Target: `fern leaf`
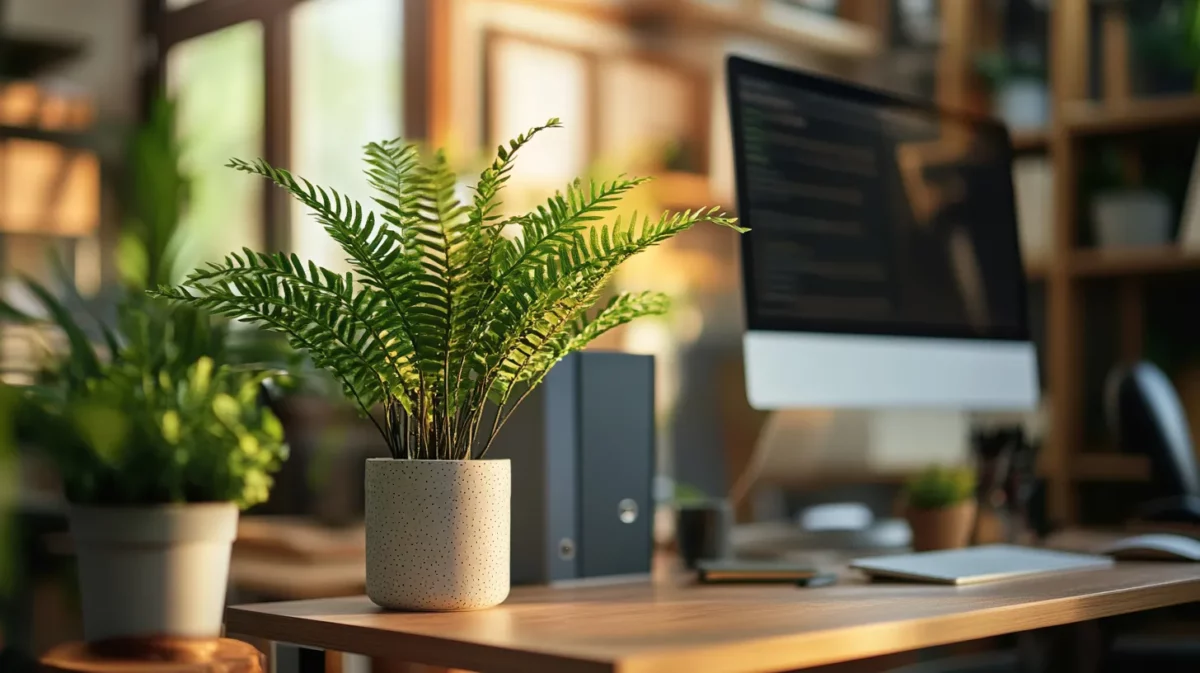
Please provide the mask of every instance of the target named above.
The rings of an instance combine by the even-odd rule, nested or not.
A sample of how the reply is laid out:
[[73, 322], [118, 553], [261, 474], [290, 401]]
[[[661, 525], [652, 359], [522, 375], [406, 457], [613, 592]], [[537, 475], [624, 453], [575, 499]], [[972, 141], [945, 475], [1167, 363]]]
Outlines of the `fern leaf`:
[[716, 207], [707, 210], [665, 214], [657, 221], [633, 216], [624, 227], [618, 222], [587, 238], [575, 231], [570, 246], [560, 248], [556, 256], [548, 259], [543, 274], [515, 274], [506, 282], [511, 291], [496, 303], [497, 315], [489, 322], [488, 351], [489, 374], [495, 377], [488, 393], [495, 400], [505, 399], [514, 384], [526, 378], [528, 366], [538, 351], [555, 334], [595, 301], [603, 287], [621, 263], [634, 255], [702, 222], [735, 228], [734, 220], [725, 216]]
[[[508, 182], [517, 152], [540, 132], [552, 128], [562, 128], [559, 118], [551, 118], [545, 124], [531, 128], [524, 134], [518, 136], [510, 141], [507, 148], [503, 144], [497, 147], [496, 155], [491, 165], [482, 172], [476, 185], [470, 222], [473, 226], [480, 227], [496, 224], [501, 218], [494, 213], [500, 205], [498, 198], [499, 192]], [[500, 234], [497, 226], [495, 235]]]
[[602, 219], [604, 213], [614, 210], [617, 203], [626, 192], [648, 181], [646, 178], [616, 179], [607, 183], [588, 182], [586, 190], [583, 181], [577, 181], [567, 187], [565, 194], [557, 193], [534, 212], [519, 220], [522, 228], [522, 235], [499, 246], [493, 258], [493, 272], [499, 284], [511, 275], [517, 275], [551, 257], [562, 246], [571, 244], [575, 234]]
[[468, 402], [470, 389], [474, 383], [469, 367], [476, 360], [472, 352], [480, 329], [480, 319], [497, 290], [492, 278], [490, 263], [497, 245], [505, 241], [501, 234], [504, 227], [496, 211], [500, 206], [499, 193], [508, 182], [517, 152], [543, 130], [562, 127], [559, 118], [551, 118], [544, 124], [533, 128], [509, 141], [508, 146], [498, 145], [494, 160], [480, 175], [476, 186], [461, 251], [462, 263], [466, 270], [459, 283], [459, 298], [455, 313], [454, 341], [464, 350], [455, 373], [452, 405], [457, 407]]
[[556, 363], [568, 354], [581, 350], [589, 343], [610, 330], [641, 317], [666, 314], [671, 303], [665, 294], [657, 292], [639, 292], [635, 293], [624, 293], [614, 296], [603, 309], [598, 311], [594, 317], [581, 316], [546, 344], [534, 356], [534, 366], [528, 369], [522, 380], [538, 380]]
[[449, 167], [445, 155], [439, 152], [423, 170], [420, 199], [423, 208], [435, 216], [417, 226], [420, 234], [415, 240], [424, 266], [420, 275], [421, 300], [427, 318], [418, 323], [438, 357], [431, 364], [437, 368], [430, 372], [430, 378], [437, 382], [438, 404], [442, 422], [440, 431], [445, 441], [452, 445], [457, 442], [451, 427], [455, 400], [452, 389], [458, 385], [453, 381], [468, 326], [463, 320], [464, 307], [470, 302], [471, 250], [470, 228], [462, 225], [468, 209], [455, 198], [456, 177]]
[[368, 346], [383, 354], [388, 366], [385, 377], [389, 393], [403, 399], [407, 409], [412, 406], [406, 390], [419, 388], [417, 373], [411, 361], [414, 354], [412, 345], [403, 332], [389, 331], [388, 322], [382, 317], [387, 313], [382, 295], [371, 288], [364, 288], [355, 295], [353, 274], [349, 273], [344, 277], [311, 262], [305, 267], [296, 256], [268, 255], [246, 249], [243, 256], [228, 255], [223, 264], [210, 263], [206, 268], [195, 270], [187, 278], [184, 286], [204, 295], [211, 286], [221, 292], [235, 281], [249, 282], [268, 280], [286, 302], [304, 305], [320, 302], [334, 306], [339, 316], [368, 338]]
[[369, 414], [371, 406], [385, 399], [389, 391], [382, 353], [375, 349], [362, 348], [352, 323], [344, 317], [339, 317], [335, 308], [317, 301], [315, 297], [288, 293], [280, 297], [272, 279], [261, 278], [230, 278], [224, 283], [214, 283], [198, 287], [160, 288], [155, 295], [197, 307], [219, 315], [243, 319], [286, 335], [293, 346], [306, 350], [317, 366], [331, 370], [340, 380], [348, 397], [356, 401], [364, 413]]
[[391, 272], [403, 252], [403, 243], [394, 232], [383, 226], [377, 226], [373, 213], [364, 218], [361, 205], [331, 189], [321, 188], [302, 178], [295, 178], [287, 170], [274, 168], [264, 161], [250, 162], [235, 159], [228, 163], [230, 167], [268, 179], [287, 191], [312, 210], [317, 220], [348, 255], [351, 265], [360, 276], [363, 284], [380, 292], [393, 310], [386, 315], [390, 332], [402, 332], [413, 345], [416, 363], [424, 362], [431, 354], [422, 350], [422, 342], [416, 337], [414, 327], [407, 320], [407, 308], [410, 303], [401, 293], [407, 288]]

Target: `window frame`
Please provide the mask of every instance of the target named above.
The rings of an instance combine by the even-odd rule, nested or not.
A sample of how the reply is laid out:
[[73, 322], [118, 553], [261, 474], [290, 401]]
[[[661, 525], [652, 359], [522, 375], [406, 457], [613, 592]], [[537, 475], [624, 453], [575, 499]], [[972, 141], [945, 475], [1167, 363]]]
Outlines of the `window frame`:
[[[143, 116], [147, 113], [154, 97], [166, 87], [166, 61], [171, 48], [183, 42], [247, 21], [257, 21], [262, 25], [264, 82], [263, 121], [261, 156], [275, 166], [291, 165], [292, 115], [291, 11], [306, 0], [201, 0], [179, 9], [167, 10], [165, 0], [142, 0], [141, 25], [144, 58], [139, 81], [139, 108]], [[431, 120], [439, 119], [443, 95], [429, 90], [444, 68], [447, 39], [438, 39], [448, 31], [450, 0], [403, 0], [402, 33], [404, 59], [401, 82], [404, 137], [437, 140], [443, 135]], [[259, 243], [265, 251], [291, 251], [289, 196], [280, 190], [264, 190]]]

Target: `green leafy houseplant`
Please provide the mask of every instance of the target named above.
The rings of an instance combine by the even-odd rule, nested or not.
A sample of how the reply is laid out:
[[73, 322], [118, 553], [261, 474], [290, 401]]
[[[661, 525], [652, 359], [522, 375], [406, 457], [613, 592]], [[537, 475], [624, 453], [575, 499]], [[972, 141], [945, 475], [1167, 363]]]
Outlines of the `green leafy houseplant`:
[[183, 149], [176, 130], [174, 101], [166, 98], [156, 98], [151, 105], [147, 119], [130, 137], [126, 153], [126, 165], [120, 185], [121, 203], [124, 217], [117, 247], [117, 266], [124, 284], [139, 291], [176, 280], [177, 258], [182, 241], [181, 220], [190, 200], [193, 179], [181, 169]]
[[233, 502], [244, 508], [266, 501], [272, 474], [287, 456], [280, 425], [271, 412], [261, 404], [260, 389], [266, 375], [214, 365], [222, 357], [224, 329], [189, 307], [173, 307], [135, 297], [119, 311], [121, 327], [116, 333], [103, 326], [108, 358], [102, 359], [68, 310], [43, 287], [31, 280], [28, 284], [68, 339], [69, 351], [43, 384], [18, 389], [16, 436], [44, 450], [54, 461], [69, 501], [75, 504], [125, 506], [196, 502]]
[[15, 434], [53, 459], [63, 484], [80, 581], [84, 634], [89, 641], [161, 635], [219, 636], [232, 543], [237, 529], [238, 509], [266, 501], [274, 473], [287, 455], [281, 425], [260, 398], [264, 375], [218, 365], [224, 348], [224, 328], [190, 307], [171, 306], [137, 294], [119, 309], [119, 330], [99, 326], [105, 346], [97, 350], [63, 304], [32, 280], [28, 284], [67, 339], [68, 351], [42, 383], [17, 389], [0, 384], [0, 397], [16, 397]]
[[[1153, 3], [1143, 3], [1142, 11], [1130, 16], [1130, 29], [1135, 53], [1150, 69], [1144, 74], [1156, 79], [1177, 74], [1191, 77], [1193, 89], [1200, 88], [1200, 0], [1180, 0], [1176, 2], [1163, 3], [1155, 8]], [[1131, 9], [1139, 9], [1135, 4]]]
[[906, 489], [907, 502], [910, 507], [926, 510], [947, 508], [967, 501], [975, 496], [976, 480], [974, 471], [965, 467], [953, 467], [931, 466], [912, 478], [908, 483]]
[[[365, 146], [367, 180], [377, 192], [378, 215], [332, 189], [320, 187], [264, 162], [231, 161], [232, 168], [268, 179], [305, 204], [346, 254], [353, 270], [343, 276], [293, 256], [245, 251], [192, 273], [180, 287], [161, 287], [157, 295], [223, 315], [246, 320], [287, 335], [292, 345], [309, 353], [316, 365], [332, 371], [351, 400], [374, 421], [395, 459], [462, 460], [482, 457], [509, 416], [558, 360], [610, 329], [641, 316], [664, 313], [666, 297], [652, 292], [619, 294], [598, 311], [588, 312], [622, 261], [703, 221], [742, 230], [716, 208], [602, 222], [624, 194], [645, 180], [621, 178], [605, 183], [576, 181], [531, 212], [513, 217], [500, 216], [500, 196], [519, 150], [542, 130], [560, 126], [555, 118], [500, 147], [494, 161], [480, 175], [471, 198], [464, 203], [456, 197], [457, 178], [441, 152], [425, 158], [414, 145], [392, 140]], [[511, 238], [504, 233], [510, 226], [521, 234]], [[381, 404], [382, 421], [371, 414]]]
[[[150, 636], [219, 636], [232, 546], [240, 509], [266, 501], [274, 473], [287, 455], [281, 425], [261, 399], [266, 373], [229, 366], [236, 347], [229, 339], [228, 323], [197, 309], [151, 298], [143, 290], [171, 280], [179, 246], [179, 215], [186, 201], [188, 179], [180, 171], [169, 103], [158, 102], [148, 124], [135, 133], [129, 154], [130, 178], [123, 200], [126, 222], [118, 252], [122, 281], [116, 292], [115, 319], [97, 318], [98, 308], [79, 296], [65, 271], [59, 272], [68, 298], [62, 301], [44, 285], [28, 279], [25, 287], [41, 307], [36, 317], [0, 302], [1, 316], [61, 333], [66, 348], [50, 347], [45, 368], [28, 387], [0, 386], [0, 401], [6, 401], [17, 438], [52, 458], [63, 484], [80, 583], [84, 635], [89, 641]], [[89, 312], [95, 320], [76, 321]]]
[[986, 52], [976, 56], [974, 65], [977, 72], [988, 81], [991, 90], [997, 90], [1006, 84], [1016, 79], [1034, 79], [1040, 81], [1046, 81], [1046, 70], [1044, 65], [1031, 58], [1012, 57], [1002, 52]]
[[[232, 370], [222, 365], [244, 357], [232, 347], [227, 323], [199, 311], [148, 297], [144, 290], [177, 277], [177, 253], [184, 235], [179, 222], [188, 202], [191, 179], [180, 167], [181, 148], [175, 129], [175, 105], [167, 98], [157, 98], [146, 121], [129, 138], [121, 184], [123, 223], [116, 257], [121, 279], [113, 329], [98, 318], [90, 331], [74, 317], [81, 312], [59, 300], [47, 287], [30, 279], [24, 283], [49, 320], [40, 320], [0, 301], [0, 315], [27, 324], [44, 324], [66, 335], [66, 353], [53, 353], [35, 386], [17, 390], [21, 405], [16, 428], [22, 440], [39, 448], [54, 460], [70, 502], [110, 506], [194, 502], [231, 501], [245, 508], [266, 500], [271, 476], [286, 454], [277, 421], [269, 410], [261, 409], [257, 390], [265, 375]], [[72, 280], [62, 271], [61, 284], [70, 291]], [[86, 305], [85, 299], [73, 293], [73, 305]]]

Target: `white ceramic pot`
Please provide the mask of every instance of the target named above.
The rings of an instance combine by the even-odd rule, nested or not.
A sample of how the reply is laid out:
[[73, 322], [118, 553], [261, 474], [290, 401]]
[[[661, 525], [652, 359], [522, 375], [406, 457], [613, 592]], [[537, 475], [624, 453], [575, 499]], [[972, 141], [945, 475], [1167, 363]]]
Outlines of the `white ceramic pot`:
[[1171, 239], [1171, 229], [1173, 221], [1170, 202], [1163, 193], [1141, 189], [1130, 189], [1098, 193], [1092, 200], [1092, 216], [1095, 227], [1096, 241], [1099, 247], [1112, 248], [1167, 245]]
[[503, 602], [509, 593], [510, 551], [511, 472], [509, 460], [416, 460], [368, 459], [365, 474], [366, 591], [372, 601], [384, 608], [423, 611], [458, 611], [490, 607]]
[[119, 638], [153, 636], [216, 637], [221, 634], [231, 548], [237, 532], [238, 509], [230, 502], [138, 507], [107, 507], [71, 506], [70, 526], [77, 556], [81, 588], [85, 639], [90, 642]]
[[1030, 78], [1016, 78], [1000, 88], [996, 95], [995, 112], [1013, 131], [1033, 131], [1045, 129], [1048, 125], [1049, 109], [1049, 98], [1046, 84], [1038, 79]]

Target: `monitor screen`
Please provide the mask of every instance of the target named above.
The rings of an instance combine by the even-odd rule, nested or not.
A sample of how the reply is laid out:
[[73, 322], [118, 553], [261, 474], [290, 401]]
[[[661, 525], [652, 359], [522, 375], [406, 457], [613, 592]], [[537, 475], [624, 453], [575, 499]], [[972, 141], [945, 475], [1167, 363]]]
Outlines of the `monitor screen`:
[[1027, 341], [1024, 277], [1020, 260], [1011, 177], [1011, 149], [1005, 128], [989, 120], [956, 114], [834, 81], [734, 58], [730, 60], [729, 81], [741, 224], [752, 230], [742, 240], [748, 329], [767, 330]]

